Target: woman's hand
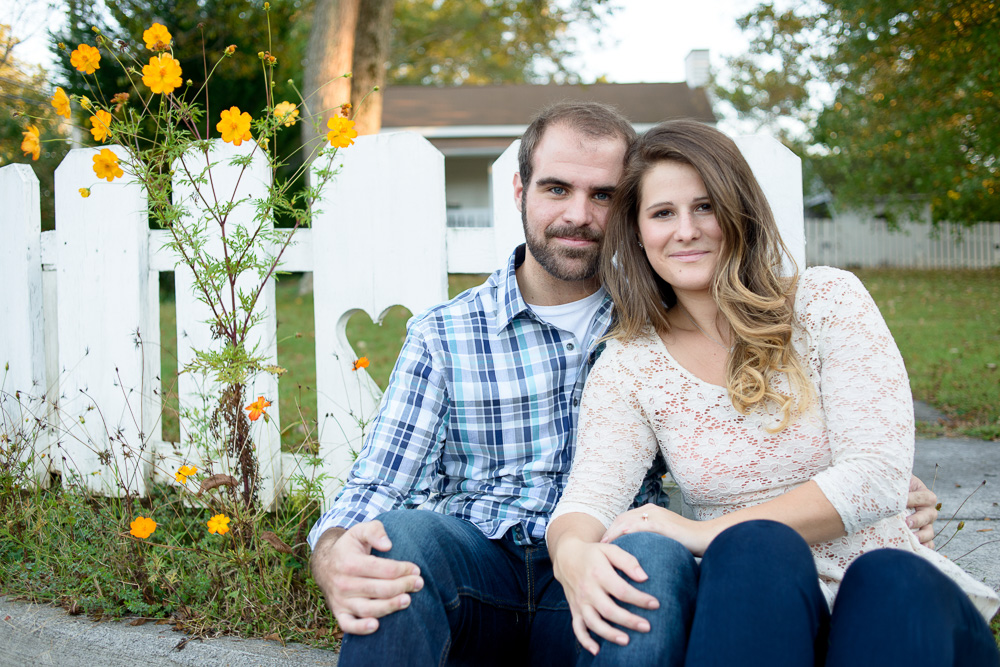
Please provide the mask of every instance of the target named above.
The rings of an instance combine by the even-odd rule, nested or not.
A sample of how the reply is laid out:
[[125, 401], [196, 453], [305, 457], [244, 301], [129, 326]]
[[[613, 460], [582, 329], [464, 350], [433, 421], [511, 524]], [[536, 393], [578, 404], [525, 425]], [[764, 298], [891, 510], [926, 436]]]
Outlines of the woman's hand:
[[635, 557], [614, 545], [564, 538], [557, 555], [553, 557], [554, 574], [563, 587], [572, 615], [572, 626], [576, 637], [585, 650], [596, 656], [599, 646], [590, 633], [620, 645], [628, 644], [628, 634], [611, 624], [647, 633], [650, 629], [648, 621], [622, 608], [619, 603], [627, 603], [649, 609], [657, 609], [660, 603], [652, 596], [642, 592], [630, 585], [615, 569], [625, 573], [634, 581], [644, 581], [648, 578]]
[[687, 548], [696, 556], [701, 556], [717, 534], [710, 521], [701, 522], [688, 519], [676, 513], [653, 504], [647, 504], [641, 507], [621, 514], [612, 523], [602, 538], [601, 543], [609, 543], [626, 533], [643, 532], [654, 532], [671, 538], [679, 542]]

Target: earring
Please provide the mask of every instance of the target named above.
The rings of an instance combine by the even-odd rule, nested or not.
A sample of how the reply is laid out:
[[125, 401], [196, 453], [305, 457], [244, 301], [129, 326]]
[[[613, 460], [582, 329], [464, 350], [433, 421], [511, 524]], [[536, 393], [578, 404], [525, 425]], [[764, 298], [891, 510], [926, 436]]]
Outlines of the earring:
[[640, 249], [644, 249], [644, 247], [640, 239], [638, 242], [637, 240], [638, 246]]

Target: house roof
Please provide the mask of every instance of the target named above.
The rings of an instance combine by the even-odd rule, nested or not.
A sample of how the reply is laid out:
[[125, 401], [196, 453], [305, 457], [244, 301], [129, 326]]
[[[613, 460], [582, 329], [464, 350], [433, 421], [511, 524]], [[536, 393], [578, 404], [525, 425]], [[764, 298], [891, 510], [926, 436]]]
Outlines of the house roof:
[[421, 86], [389, 86], [384, 90], [382, 131], [413, 129], [420, 132], [446, 154], [499, 152], [523, 133], [534, 114], [549, 104], [570, 100], [603, 102], [615, 106], [639, 128], [674, 118], [689, 118], [713, 124], [717, 121], [704, 88], [692, 88], [682, 83], [593, 84], [577, 85], [547, 84], [543, 85], [521, 84], [476, 86], [468, 85], [449, 87]]

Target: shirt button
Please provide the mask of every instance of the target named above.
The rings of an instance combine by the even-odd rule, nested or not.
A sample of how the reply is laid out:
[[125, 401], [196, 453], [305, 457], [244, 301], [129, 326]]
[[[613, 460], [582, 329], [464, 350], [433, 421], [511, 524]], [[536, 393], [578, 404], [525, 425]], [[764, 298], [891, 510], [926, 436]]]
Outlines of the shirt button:
[[573, 406], [576, 407], [579, 405], [579, 400], [578, 398], [574, 398], [573, 401]]
[[574, 343], [570, 342], [571, 343], [567, 343], [566, 348], [567, 350], [571, 351], [575, 349], [575, 347]]

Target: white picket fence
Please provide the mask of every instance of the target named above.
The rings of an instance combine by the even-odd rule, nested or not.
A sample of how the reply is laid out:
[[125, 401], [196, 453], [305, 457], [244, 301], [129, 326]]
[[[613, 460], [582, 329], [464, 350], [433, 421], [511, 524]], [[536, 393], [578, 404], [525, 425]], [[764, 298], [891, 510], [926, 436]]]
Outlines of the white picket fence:
[[[181, 419], [181, 443], [163, 442], [160, 429], [159, 273], [175, 272], [178, 364], [191, 360], [193, 349], [213, 346], [204, 306], [191, 295], [191, 274], [165, 246], [167, 231], [149, 229], [145, 192], [136, 184], [121, 180], [96, 185], [91, 162], [96, 149], [72, 150], [57, 170], [55, 185], [56, 231], [40, 233], [39, 183], [27, 164], [0, 167], [0, 363], [8, 365], [0, 387], [0, 429], [10, 442], [28, 439], [34, 448], [32, 475], [43, 481], [50, 470], [69, 475], [98, 493], [120, 493], [112, 481], [119, 475], [131, 491], [142, 494], [150, 482], [171, 481], [180, 464], [202, 464], [196, 420]], [[447, 228], [443, 157], [427, 140], [410, 132], [362, 137], [338, 155], [342, 170], [325, 192], [311, 229], [300, 230], [281, 267], [287, 271], [313, 271], [319, 454], [319, 469], [301, 456], [280, 452], [279, 380], [265, 373], [251, 382], [250, 395], [270, 399], [270, 422], [256, 421], [252, 430], [263, 477], [261, 500], [271, 506], [299, 474], [310, 480], [322, 471], [324, 498], [332, 498], [352, 463], [351, 451], [360, 449], [360, 419], [373, 416], [380, 392], [365, 372], [351, 370], [356, 357], [344, 335], [348, 318], [360, 309], [377, 322], [390, 307], [399, 304], [416, 314], [447, 297], [447, 273], [486, 273], [504, 265], [512, 249], [523, 240], [522, 224], [512, 199], [517, 141], [496, 161], [491, 172], [493, 227]], [[736, 140], [765, 189], [796, 263], [805, 266], [800, 160], [771, 137], [755, 136]], [[215, 144], [213, 182], [217, 192], [238, 191], [238, 198], [260, 196], [269, 181], [266, 165], [256, 160], [240, 179], [227, 158], [247, 153], [250, 148]], [[268, 357], [276, 364], [275, 293], [271, 284], [260, 302], [264, 318], [252, 334]], [[181, 405], [197, 409], [213, 389], [204, 380], [182, 373], [178, 386]], [[252, 206], [234, 211], [230, 224], [250, 224]], [[188, 197], [190, 191], [178, 183], [173, 196]], [[80, 187], [93, 187], [90, 198], [80, 198]]]
[[1000, 266], [1000, 222], [990, 222], [967, 226], [950, 223], [941, 223], [935, 227], [926, 221], [903, 221], [897, 229], [891, 229], [886, 221], [856, 214], [844, 214], [834, 219], [812, 219], [806, 221], [806, 258], [809, 266], [826, 265], [847, 268], [869, 268], [886, 267], [903, 268], [976, 269]]

